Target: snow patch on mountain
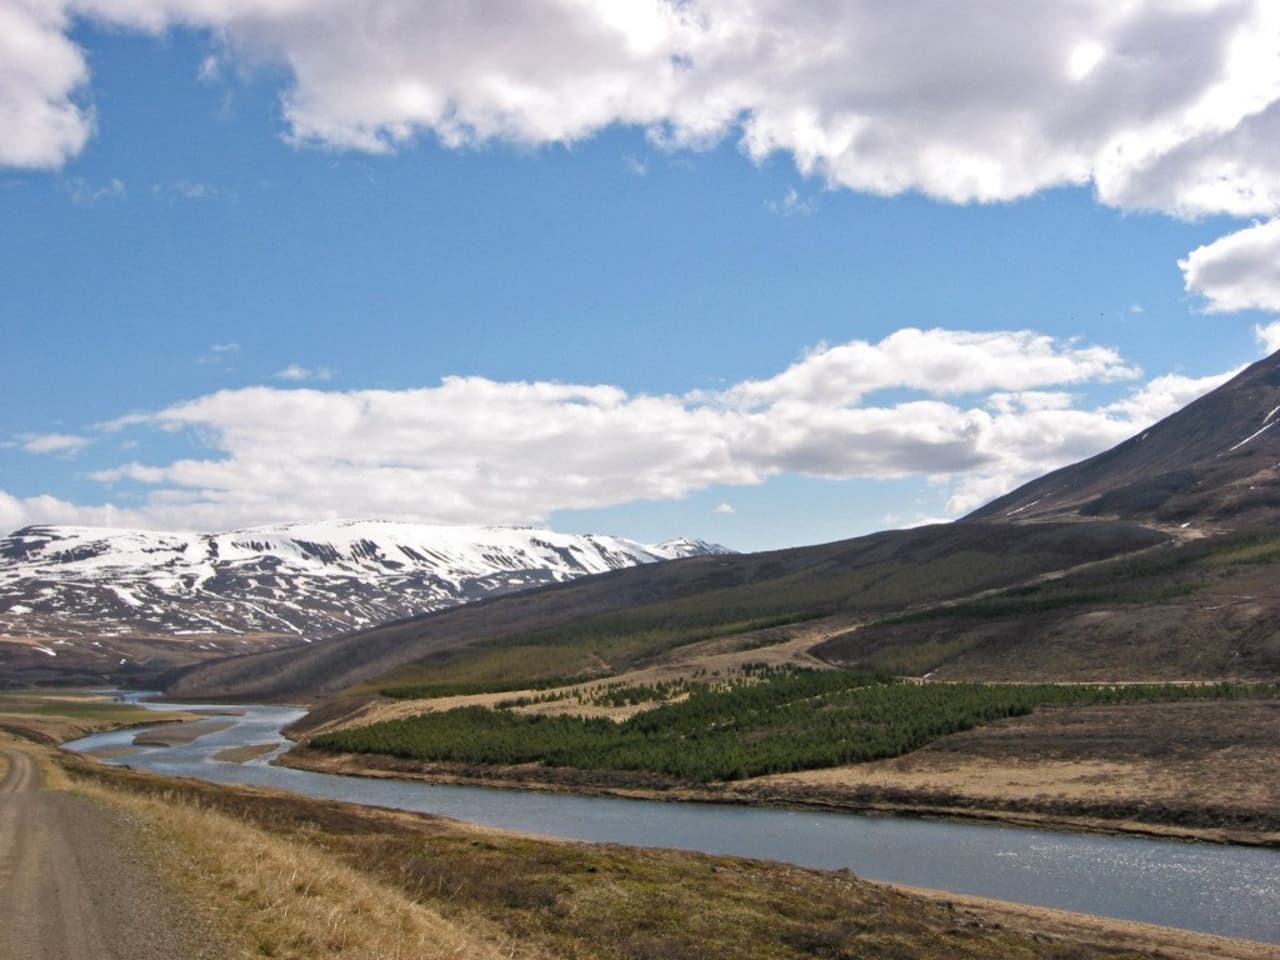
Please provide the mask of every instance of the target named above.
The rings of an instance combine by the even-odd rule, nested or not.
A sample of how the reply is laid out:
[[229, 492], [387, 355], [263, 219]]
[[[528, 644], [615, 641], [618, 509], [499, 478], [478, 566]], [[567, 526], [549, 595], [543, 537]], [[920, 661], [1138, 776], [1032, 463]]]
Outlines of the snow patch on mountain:
[[566, 534], [544, 529], [513, 527], [445, 527], [372, 520], [334, 520], [267, 525], [222, 533], [172, 532], [67, 526], [30, 526], [0, 540], [0, 634], [63, 637], [134, 634], [202, 637], [211, 634], [291, 634], [315, 638], [494, 595], [646, 563], [731, 551], [703, 541], [681, 538], [650, 546], [614, 536]]

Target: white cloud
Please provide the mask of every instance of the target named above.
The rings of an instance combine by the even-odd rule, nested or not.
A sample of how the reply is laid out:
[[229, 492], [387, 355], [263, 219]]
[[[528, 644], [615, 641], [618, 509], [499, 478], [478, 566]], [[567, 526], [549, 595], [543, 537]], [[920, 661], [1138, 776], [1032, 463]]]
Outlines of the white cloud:
[[344, 3], [261, 0], [211, 3], [206, 0], [5, 0], [4, 9], [43, 45], [60, 50], [65, 66], [51, 74], [44, 55], [15, 61], [3, 83], [13, 91], [35, 85], [42, 103], [64, 99], [84, 78], [83, 60], [64, 35], [67, 8], [102, 22], [156, 32], [180, 25], [213, 32], [219, 44], [200, 74], [213, 79], [227, 60], [278, 62], [289, 72], [283, 112], [293, 140], [382, 153], [428, 132], [450, 146], [502, 139], [531, 144], [578, 141], [616, 123], [646, 127], [657, 144], [695, 147], [735, 135], [752, 159], [786, 151], [801, 170], [853, 189], [888, 195], [911, 189], [956, 202], [1013, 199], [1053, 185], [1095, 183], [1104, 202], [1185, 212], [1238, 211], [1276, 204], [1271, 184], [1280, 172], [1266, 136], [1280, 92], [1280, 14], [1269, 0], [1206, 0], [1184, 3], [1095, 0], [994, 0], [976, 12], [961, 5], [886, 4], [865, 0], [833, 6], [813, 0], [634, 0], [513, 0], [483, 5], [420, 4], [414, 0], [348, 0]]
[[[106, 25], [158, 33], [178, 27], [208, 32], [213, 50], [199, 71], [207, 83], [259, 62], [281, 67], [287, 79], [281, 109], [290, 141], [333, 149], [387, 152], [429, 135], [451, 148], [502, 140], [523, 144], [574, 143], [616, 124], [644, 128], [658, 148], [697, 149], [732, 138], [757, 163], [778, 152], [827, 185], [887, 196], [915, 190], [951, 203], [1006, 201], [1061, 185], [1092, 185], [1099, 202], [1124, 209], [1159, 210], [1179, 216], [1280, 216], [1280, 5], [1271, 0], [1040, 0], [991, 0], [980, 5], [860, 0], [835, 5], [817, 0], [501, 0], [486, 4], [436, 4], [407, 0], [0, 0], [0, 164], [53, 168], [80, 151], [93, 127], [92, 113], [77, 100], [88, 78], [83, 54], [66, 36], [72, 13]], [[1214, 310], [1227, 311], [1258, 299], [1206, 293]]]
[[769, 212], [782, 216], [809, 215], [816, 211], [816, 204], [810, 199], [801, 196], [796, 189], [793, 187], [788, 189], [781, 201], [766, 201], [764, 205]]
[[[162, 527], [221, 528], [273, 520], [361, 514], [444, 523], [540, 522], [556, 510], [596, 508], [640, 500], [676, 499], [709, 487], [757, 484], [785, 472], [830, 478], [928, 476], [947, 488], [952, 513], [970, 508], [1020, 481], [1114, 445], [1225, 378], [1170, 375], [1139, 384], [1120, 402], [1084, 407], [1079, 386], [1139, 377], [1139, 372], [1111, 350], [1019, 331], [1000, 334], [906, 330], [873, 344], [860, 341], [815, 349], [774, 378], [679, 396], [632, 395], [614, 386], [497, 381], [454, 376], [429, 389], [348, 391], [263, 387], [219, 391], [151, 413], [131, 414], [100, 427], [104, 430], [187, 432], [210, 449], [209, 455], [172, 461], [123, 463], [91, 475], [104, 484], [138, 484], [150, 491], [130, 522]], [[867, 399], [885, 388], [903, 394], [879, 405]]]
[[1101, 408], [1107, 413], [1120, 415], [1138, 424], [1153, 423], [1180, 409], [1199, 397], [1213, 390], [1241, 372], [1244, 368], [1238, 367], [1222, 373], [1201, 377], [1193, 378], [1178, 374], [1169, 374], [1153, 378], [1122, 400]]
[[119, 509], [111, 505], [96, 507], [84, 507], [48, 495], [20, 498], [0, 489], [0, 533], [6, 533], [27, 525], [40, 523], [77, 524], [93, 526], [110, 526], [143, 527], [148, 525], [148, 519], [137, 512]]
[[275, 379], [297, 382], [312, 380], [319, 381], [326, 381], [331, 379], [333, 375], [329, 369], [324, 367], [308, 368], [295, 364], [291, 364], [273, 374]]
[[874, 344], [857, 340], [837, 346], [821, 346], [769, 380], [745, 382], [730, 389], [726, 395], [733, 402], [746, 405], [768, 403], [786, 398], [827, 405], [856, 403], [864, 395], [883, 389], [909, 388], [941, 397], [998, 390], [1021, 391], [1048, 385], [1119, 381], [1139, 377], [1142, 371], [1122, 359], [1116, 350], [1064, 341], [1030, 331], [996, 331], [982, 332], [903, 328]]
[[726, 502], [722, 502], [714, 508], [713, 513], [719, 515], [730, 515], [736, 513], [736, 509], [730, 504]]
[[[1228, 235], [1194, 250], [1184, 259], [1179, 261], [1187, 290], [1204, 296], [1208, 300], [1206, 309], [1212, 313], [1256, 309], [1280, 312], [1280, 217]], [[1280, 138], [1272, 145], [1280, 154]]]
[[91, 443], [90, 439], [82, 436], [56, 433], [46, 434], [23, 434], [17, 438], [22, 449], [28, 453], [45, 454], [72, 455], [78, 452]]
[[1012, 393], [1001, 392], [993, 393], [987, 400], [987, 407], [1001, 414], [1011, 414], [1021, 411], [1033, 412], [1047, 410], [1061, 410], [1071, 408], [1075, 402], [1075, 396], [1068, 392], [1026, 390]]
[[1156, 377], [1132, 390], [1124, 399], [1088, 411], [1056, 402], [1023, 404], [991, 403], [997, 412], [983, 431], [982, 448], [991, 455], [990, 462], [956, 479], [946, 510], [955, 515], [966, 513], [1032, 479], [1064, 465], [1081, 460], [1114, 445], [1181, 408], [1240, 373], [1241, 367], [1219, 374], [1193, 378], [1174, 373]]
[[56, 168], [80, 152], [93, 129], [93, 111], [76, 101], [89, 75], [82, 52], [66, 36], [69, 20], [63, 4], [38, 0], [5, 0], [0, 3], [0, 131], [0, 166], [35, 168]]
[[1264, 325], [1255, 325], [1255, 337], [1259, 344], [1268, 355], [1280, 349], [1280, 321], [1274, 321]]

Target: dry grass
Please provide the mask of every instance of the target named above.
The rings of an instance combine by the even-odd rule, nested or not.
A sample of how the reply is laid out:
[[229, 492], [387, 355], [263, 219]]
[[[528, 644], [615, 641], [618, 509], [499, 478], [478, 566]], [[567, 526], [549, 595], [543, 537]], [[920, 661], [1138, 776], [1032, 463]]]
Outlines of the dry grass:
[[1128, 827], [1186, 827], [1189, 834], [1234, 841], [1280, 844], [1280, 751], [1280, 701], [1220, 701], [1041, 708], [1033, 713], [945, 737], [914, 753], [883, 761], [760, 778], [742, 786], [777, 792], [783, 797], [822, 799], [838, 803], [840, 797], [887, 795], [969, 809], [1091, 817], [1128, 821]]
[[179, 855], [171, 860], [179, 880], [224, 930], [237, 931], [245, 957], [265, 956], [297, 960], [336, 956], [358, 960], [473, 958], [500, 957], [497, 947], [468, 935], [435, 912], [316, 849], [269, 834], [243, 822], [178, 797], [156, 798], [109, 788], [97, 783], [79, 781], [75, 789], [141, 817]]
[[[362, 705], [358, 711], [306, 729], [307, 736], [466, 706], [496, 707], [499, 703], [524, 697], [535, 698], [552, 693], [568, 693], [568, 698], [517, 708], [517, 712], [554, 715], [567, 714], [588, 717], [607, 717], [619, 722], [655, 704], [635, 704], [617, 707], [578, 702], [579, 695], [588, 700], [611, 684], [644, 685], [740, 673], [746, 664], [764, 664], [774, 667], [792, 665], [815, 669], [831, 669], [831, 665], [811, 655], [810, 649], [851, 628], [848, 619], [832, 618], [786, 628], [756, 631], [687, 645], [667, 653], [655, 664], [594, 680], [552, 689], [534, 689], [417, 699], [373, 699]], [[760, 647], [755, 644], [774, 637], [779, 638]]]

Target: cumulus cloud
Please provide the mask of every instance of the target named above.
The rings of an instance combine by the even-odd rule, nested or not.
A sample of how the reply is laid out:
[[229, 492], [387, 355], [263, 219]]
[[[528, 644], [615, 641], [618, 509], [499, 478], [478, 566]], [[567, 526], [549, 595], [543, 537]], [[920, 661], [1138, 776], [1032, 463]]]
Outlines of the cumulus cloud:
[[713, 513], [719, 515], [728, 515], [736, 513], [736, 509], [730, 504], [726, 502], [722, 502], [714, 508]]
[[[1280, 217], [1236, 232], [1194, 250], [1178, 263], [1184, 274], [1186, 290], [1205, 296], [1208, 312], [1231, 312], [1250, 309], [1280, 311]], [[1279, 139], [1272, 146], [1280, 145]]]
[[45, 523], [96, 526], [145, 527], [154, 525], [148, 518], [137, 512], [108, 505], [97, 507], [85, 507], [52, 496], [44, 495], [21, 498], [0, 489], [0, 531], [9, 532], [30, 524]]
[[30, 453], [69, 455], [75, 454], [91, 443], [90, 439], [82, 436], [56, 433], [46, 434], [23, 434], [17, 438], [23, 450]]
[[1136, 423], [1153, 423], [1180, 409], [1199, 397], [1222, 385], [1243, 370], [1243, 366], [1222, 373], [1199, 377], [1189, 377], [1179, 374], [1169, 374], [1156, 377], [1141, 386], [1124, 399], [1103, 407], [1104, 412], [1124, 417]]
[[40, 0], [3, 0], [0, 4], [0, 131], [0, 165], [24, 168], [57, 168], [83, 148], [93, 129], [93, 112], [76, 100], [89, 76], [82, 52], [65, 36], [70, 23], [65, 4]]
[[821, 345], [772, 379], [743, 382], [725, 393], [732, 402], [749, 405], [789, 399], [824, 405], [855, 403], [867, 394], [886, 389], [908, 388], [943, 396], [1002, 390], [1028, 390], [1047, 385], [1122, 381], [1142, 374], [1111, 348], [1084, 345], [1029, 331], [994, 331], [982, 332], [904, 328], [875, 343], [858, 340], [836, 346]]
[[[978, 9], [916, 0], [889, 5], [867, 0], [836, 5], [809, 0], [634, 0], [510, 0], [484, 5], [421, 4], [412, 0], [247, 0], [218, 4], [193, 0], [3, 0], [5, 13], [39, 53], [11, 59], [3, 83], [12, 99], [24, 91], [37, 107], [28, 126], [59, 129], [71, 93], [85, 80], [83, 58], [65, 36], [69, 9], [103, 23], [156, 32], [179, 26], [211, 31], [218, 39], [217, 54], [201, 75], [215, 79], [226, 60], [268, 61], [284, 66], [292, 80], [283, 95], [283, 113], [294, 141], [383, 153], [427, 133], [452, 146], [499, 138], [532, 144], [578, 141], [616, 123], [645, 127], [658, 145], [700, 146], [732, 135], [755, 160], [785, 151], [801, 170], [838, 185], [885, 195], [915, 189], [953, 202], [1008, 200], [1054, 185], [1095, 183], [1104, 202], [1189, 213], [1274, 211], [1279, 166], [1269, 146], [1280, 94], [1280, 14], [1269, 0], [1206, 0], [1197, 3], [994, 0]], [[35, 132], [60, 147], [27, 153], [59, 159], [84, 142]]]
[[1243, 367], [1195, 379], [1179, 374], [1160, 375], [1132, 389], [1123, 399], [1091, 409], [1079, 409], [1071, 395], [1060, 393], [1030, 393], [1012, 397], [997, 394], [987, 406], [994, 412], [983, 432], [983, 447], [991, 457], [989, 464], [956, 479], [946, 510], [955, 515], [967, 513], [1023, 483], [1058, 467], [1081, 460], [1110, 447], [1178, 410], [1237, 375]]
[[[818, 0], [505, 0], [486, 4], [437, 4], [399, 0], [0, 0], [0, 165], [55, 168], [82, 149], [94, 120], [81, 99], [88, 77], [84, 56], [66, 34], [76, 15], [107, 26], [160, 33], [177, 27], [207, 32], [214, 49], [199, 73], [214, 83], [243, 63], [283, 68], [282, 115], [293, 143], [382, 154], [429, 135], [451, 148], [502, 140], [531, 145], [577, 142], [615, 124], [644, 128], [657, 148], [696, 149], [731, 139], [756, 163], [778, 153], [825, 184], [884, 196], [913, 190], [953, 203], [1007, 201], [1061, 185], [1091, 185], [1103, 204], [1189, 216], [1274, 217], [1280, 210], [1280, 6], [1271, 0], [1131, 0], [989, 0], [978, 7], [913, 0], [890, 4], [861, 0], [834, 5]], [[1187, 276], [1219, 312], [1274, 299], [1249, 292], [1218, 294]], [[798, 194], [773, 203], [781, 212], [800, 212], [804, 202]]]
[[[1140, 382], [1141, 373], [1111, 350], [1019, 331], [999, 333], [906, 329], [875, 343], [859, 341], [813, 349], [774, 378], [679, 396], [632, 394], [611, 385], [495, 381], [478, 377], [451, 377], [432, 387], [404, 390], [329, 390], [264, 386], [220, 391], [149, 413], [133, 413], [101, 427], [110, 431], [187, 433], [210, 449], [204, 456], [152, 463], [141, 459], [98, 470], [91, 476], [105, 485], [142, 486], [147, 495], [130, 522], [162, 527], [214, 528], [305, 517], [364, 515], [445, 523], [541, 522], [557, 510], [595, 508], [628, 502], [679, 498], [710, 487], [758, 484], [785, 473], [828, 478], [930, 477], [945, 488], [952, 514], [970, 509], [1023, 480], [1113, 445], [1216, 385], [1226, 377], [1189, 378], [1175, 374]], [[1119, 401], [1084, 406], [1081, 386], [1123, 380], [1136, 384]], [[976, 344], [984, 346], [976, 370], [967, 362]], [[876, 392], [894, 390], [891, 400], [877, 402]]]

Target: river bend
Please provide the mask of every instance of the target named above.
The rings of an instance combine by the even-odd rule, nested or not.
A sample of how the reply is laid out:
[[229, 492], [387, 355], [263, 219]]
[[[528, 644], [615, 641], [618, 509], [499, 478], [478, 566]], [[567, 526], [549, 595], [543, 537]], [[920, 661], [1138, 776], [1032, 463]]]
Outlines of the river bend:
[[[232, 746], [287, 742], [279, 732], [304, 711], [282, 707], [240, 706], [232, 725], [182, 746], [138, 748], [136, 752], [106, 760], [166, 774], [221, 782], [274, 787], [316, 797], [443, 815], [503, 829], [581, 840], [674, 848], [769, 859], [824, 869], [848, 868], [860, 877], [1270, 942], [1280, 943], [1280, 850], [1133, 837], [1097, 836], [993, 825], [713, 804], [685, 804], [342, 776], [269, 765], [270, 756], [245, 764], [214, 761], [213, 754]], [[137, 728], [96, 735], [66, 745], [76, 751], [131, 747]], [[203, 705], [150, 703], [156, 709], [229, 709]]]

